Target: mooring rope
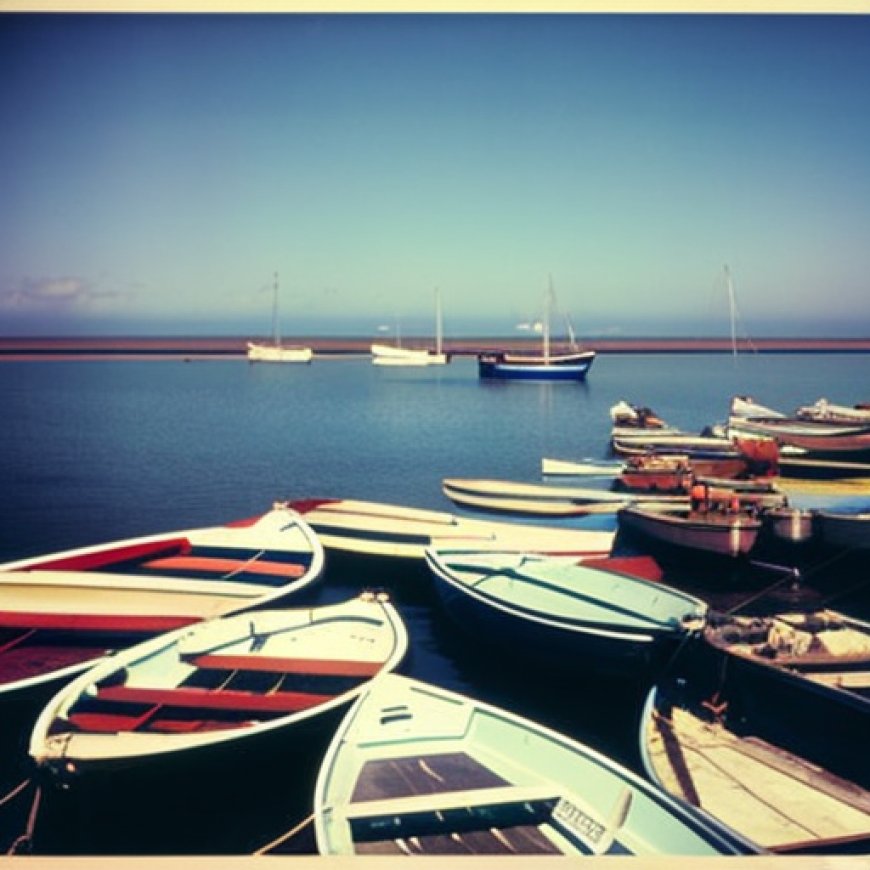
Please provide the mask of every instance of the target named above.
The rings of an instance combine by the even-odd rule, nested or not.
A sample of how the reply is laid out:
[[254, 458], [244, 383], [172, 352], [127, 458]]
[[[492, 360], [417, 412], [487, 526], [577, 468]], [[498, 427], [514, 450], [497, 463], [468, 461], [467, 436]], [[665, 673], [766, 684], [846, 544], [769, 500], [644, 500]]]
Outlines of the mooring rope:
[[34, 796], [24, 833], [15, 840], [7, 851], [7, 855], [16, 855], [29, 854], [32, 849], [33, 835], [35, 828], [41, 801], [41, 787], [37, 786], [35, 790]]
[[19, 794], [26, 789], [27, 786], [31, 783], [31, 779], [28, 778], [15, 787], [0, 800], [0, 807], [11, 801]]
[[312, 813], [290, 830], [253, 852], [253, 856], [260, 856], [268, 853], [273, 849], [291, 839], [301, 832], [306, 827], [313, 822], [316, 814]]

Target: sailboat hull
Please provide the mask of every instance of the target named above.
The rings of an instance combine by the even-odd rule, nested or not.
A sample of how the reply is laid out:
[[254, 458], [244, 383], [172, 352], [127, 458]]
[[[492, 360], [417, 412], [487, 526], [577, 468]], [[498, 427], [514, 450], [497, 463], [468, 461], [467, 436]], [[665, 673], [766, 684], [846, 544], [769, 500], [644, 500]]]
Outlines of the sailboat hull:
[[479, 377], [485, 378], [519, 380], [576, 381], [584, 380], [594, 360], [595, 351], [584, 351], [579, 353], [551, 356], [547, 358], [540, 356], [526, 356], [518, 354], [483, 354], [478, 357]]
[[247, 356], [250, 361], [267, 362], [311, 363], [313, 355], [312, 349], [307, 347], [283, 347], [279, 345], [268, 345], [252, 343], [248, 343]]

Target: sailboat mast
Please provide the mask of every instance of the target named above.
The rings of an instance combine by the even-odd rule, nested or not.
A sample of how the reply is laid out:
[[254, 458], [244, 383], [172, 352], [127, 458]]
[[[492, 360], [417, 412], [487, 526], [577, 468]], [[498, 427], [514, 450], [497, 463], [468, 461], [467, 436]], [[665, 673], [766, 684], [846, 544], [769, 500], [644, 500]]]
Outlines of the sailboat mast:
[[440, 290], [436, 287], [435, 291], [436, 313], [436, 344], [435, 351], [439, 356], [442, 352], [443, 335], [442, 330], [442, 316]]
[[731, 333], [732, 356], [736, 359], [737, 355], [736, 326], [736, 303], [730, 270], [727, 264], [724, 266], [729, 302], [730, 323]]
[[273, 289], [273, 309], [272, 313], [273, 339], [276, 347], [280, 346], [280, 333], [278, 311], [278, 273], [274, 272]]
[[548, 291], [545, 297], [545, 305], [543, 325], [543, 347], [545, 364], [549, 364], [550, 354], [550, 311], [553, 293], [552, 282], [551, 277]]

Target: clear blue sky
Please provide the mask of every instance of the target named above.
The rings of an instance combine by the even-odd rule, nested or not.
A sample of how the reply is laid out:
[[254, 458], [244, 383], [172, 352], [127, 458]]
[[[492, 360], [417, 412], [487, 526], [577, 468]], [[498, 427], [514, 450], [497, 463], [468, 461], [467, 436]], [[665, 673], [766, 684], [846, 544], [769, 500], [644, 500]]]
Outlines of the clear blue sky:
[[272, 274], [279, 272], [284, 334], [373, 334], [379, 324], [400, 322], [403, 334], [432, 332], [434, 287], [441, 288], [446, 334], [506, 334], [536, 314], [550, 278], [580, 337], [607, 334], [726, 335], [729, 328], [723, 265], [730, 265], [745, 335], [870, 335], [870, 16], [405, 15], [80, 15], [0, 14], [0, 334], [262, 334], [270, 329]]

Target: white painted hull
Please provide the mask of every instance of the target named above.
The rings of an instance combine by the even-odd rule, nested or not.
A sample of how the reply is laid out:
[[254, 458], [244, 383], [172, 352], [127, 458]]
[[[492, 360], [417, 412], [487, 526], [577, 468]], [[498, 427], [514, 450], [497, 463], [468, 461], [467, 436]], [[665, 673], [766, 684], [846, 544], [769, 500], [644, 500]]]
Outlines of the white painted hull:
[[423, 561], [428, 546], [466, 547], [482, 550], [547, 553], [555, 555], [600, 556], [610, 554], [615, 532], [542, 526], [468, 519], [447, 513], [387, 504], [349, 500], [291, 501], [318, 535], [324, 547], [358, 554], [392, 558], [403, 558]]
[[[187, 689], [184, 684], [197, 669], [225, 667], [215, 662], [227, 658], [249, 662], [225, 666], [266, 673], [285, 666], [290, 673], [330, 674], [329, 668], [353, 666], [371, 678], [398, 665], [407, 650], [408, 634], [394, 606], [380, 597], [368, 594], [341, 604], [291, 610], [260, 611], [211, 621], [165, 634], [109, 658], [75, 680], [51, 699], [35, 723], [28, 750], [37, 765], [63, 775], [72, 768], [79, 772], [111, 769], [183, 752], [243, 740], [297, 725], [347, 704], [367, 686], [368, 678], [334, 696], [316, 695], [308, 706], [277, 715], [245, 713], [247, 703], [262, 711], [280, 709], [281, 693], [258, 690], [221, 693], [222, 688]], [[237, 702], [242, 713], [237, 722], [220, 727], [186, 730], [151, 728], [124, 711], [124, 697], [138, 698], [154, 694], [160, 709], [191, 707], [191, 715], [208, 719], [211, 710], [233, 710]], [[112, 727], [99, 721], [103, 711], [85, 713], [92, 699], [106, 697], [101, 703], [118, 705], [117, 717], [132, 720]]]
[[380, 366], [411, 367], [418, 367], [447, 364], [448, 358], [446, 354], [438, 353], [424, 349], [401, 348], [389, 345], [371, 344], [372, 364]]
[[302, 363], [310, 363], [313, 357], [313, 352], [311, 348], [298, 346], [286, 346], [261, 344], [249, 342], [247, 349], [247, 356], [250, 362]]

